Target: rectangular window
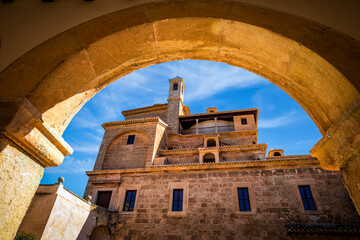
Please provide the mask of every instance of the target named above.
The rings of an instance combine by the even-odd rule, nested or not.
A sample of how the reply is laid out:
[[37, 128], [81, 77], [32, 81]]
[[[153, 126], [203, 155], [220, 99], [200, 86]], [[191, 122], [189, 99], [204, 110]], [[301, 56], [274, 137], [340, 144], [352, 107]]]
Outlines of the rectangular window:
[[111, 199], [112, 191], [99, 191], [98, 193], [97, 202], [96, 200], [96, 205], [101, 206], [108, 209], [109, 205]]
[[183, 189], [174, 189], [173, 192], [173, 198], [172, 207], [172, 211], [182, 211], [183, 209]]
[[298, 186], [303, 205], [305, 210], [316, 210], [316, 207], [311, 193], [310, 186], [308, 185], [304, 185], [302, 186]]
[[130, 135], [128, 136], [127, 145], [129, 145], [134, 144], [135, 136], [136, 135]]
[[247, 119], [245, 118], [241, 118], [241, 123], [242, 125], [246, 125], [247, 123]]
[[240, 211], [251, 211], [250, 201], [249, 197], [249, 193], [248, 188], [238, 188], [238, 193], [239, 207]]
[[127, 190], [126, 192], [124, 204], [123, 209], [123, 211], [134, 211], [136, 196], [136, 190]]

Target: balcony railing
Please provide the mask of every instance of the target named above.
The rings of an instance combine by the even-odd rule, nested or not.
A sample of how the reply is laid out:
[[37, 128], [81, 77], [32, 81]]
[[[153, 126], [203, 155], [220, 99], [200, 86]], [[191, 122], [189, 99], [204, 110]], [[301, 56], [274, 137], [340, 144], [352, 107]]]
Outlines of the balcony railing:
[[227, 126], [223, 126], [211, 127], [195, 128], [183, 130], [180, 132], [184, 135], [201, 134], [211, 133], [224, 132], [234, 131], [234, 125], [231, 125]]

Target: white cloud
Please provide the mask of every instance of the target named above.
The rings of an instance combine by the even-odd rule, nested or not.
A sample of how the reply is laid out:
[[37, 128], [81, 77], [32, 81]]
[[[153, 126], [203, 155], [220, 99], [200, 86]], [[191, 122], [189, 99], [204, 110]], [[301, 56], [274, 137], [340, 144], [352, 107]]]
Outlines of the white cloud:
[[295, 122], [299, 120], [297, 112], [293, 110], [285, 114], [284, 115], [269, 119], [259, 119], [258, 128], [274, 128], [290, 124]]
[[240, 68], [235, 68], [224, 63], [219, 64], [219, 63], [203, 61], [195, 63], [192, 61], [184, 61], [180, 63], [180, 74], [184, 77], [188, 90], [185, 96], [185, 100], [189, 102], [197, 100], [205, 99], [209, 97], [232, 88], [241, 89], [263, 84], [268, 84], [268, 81], [252, 73]]
[[80, 145], [76, 145], [72, 146], [74, 150], [74, 152], [79, 152], [89, 154], [97, 154], [99, 150], [99, 144], [89, 144], [84, 142]]
[[56, 167], [47, 168], [46, 171], [48, 173], [54, 173], [58, 174], [63, 173], [80, 173], [84, 174], [85, 171], [91, 171], [93, 168], [95, 161], [95, 159], [91, 159], [89, 158], [85, 160], [77, 160], [75, 159], [71, 156], [66, 156], [62, 164], [60, 166]]
[[80, 112], [76, 115], [75, 116], [72, 121], [71, 124], [79, 128], [86, 128], [95, 129], [99, 127], [98, 119], [95, 117], [94, 116], [92, 112], [86, 107], [83, 107]]

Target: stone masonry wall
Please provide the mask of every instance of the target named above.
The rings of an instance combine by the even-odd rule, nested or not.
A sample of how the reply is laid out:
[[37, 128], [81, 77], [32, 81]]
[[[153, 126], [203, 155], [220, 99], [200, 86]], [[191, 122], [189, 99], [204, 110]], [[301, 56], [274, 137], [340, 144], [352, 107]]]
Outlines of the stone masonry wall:
[[44, 169], [41, 165], [35, 162], [1, 134], [0, 135], [0, 184], [0, 191], [1, 195], [0, 208], [0, 239], [14, 239], [17, 229], [21, 222], [29, 206], [43, 175]]
[[243, 132], [239, 133], [233, 132], [229, 132], [227, 133], [220, 133], [219, 135], [220, 145], [246, 145], [253, 144], [254, 140], [256, 143], [257, 139], [256, 132]]
[[[146, 163], [151, 161], [153, 155], [153, 151], [154, 141], [156, 134], [156, 123], [153, 123], [143, 123], [124, 125], [115, 126], [107, 128], [104, 135], [99, 151], [95, 165], [93, 170], [98, 170], [104, 168], [120, 168], [120, 164], [124, 167], [130, 168], [137, 167], [144, 167]], [[135, 135], [135, 141], [134, 146], [130, 146], [130, 148], [127, 144], [127, 135]], [[135, 151], [129, 151], [135, 146], [136, 149], [140, 147], [139, 152]], [[111, 149], [111, 144], [116, 144], [117, 147]], [[145, 140], [142, 136], [146, 136], [147, 140], [146, 139], [147, 144], [144, 144]], [[122, 165], [124, 160], [121, 159], [127, 159], [125, 165]], [[147, 148], [147, 152], [145, 155], [145, 148]], [[131, 166], [132, 161], [135, 165]], [[139, 139], [141, 142], [138, 144]], [[107, 160], [108, 157], [111, 160]]]
[[175, 164], [192, 163], [199, 163], [199, 154], [197, 151], [194, 153], [184, 153], [176, 155], [170, 155], [166, 156], [168, 159], [169, 164]]
[[252, 159], [256, 160], [257, 158], [262, 159], [266, 156], [265, 155], [264, 151], [257, 151], [251, 150], [253, 151], [240, 151], [222, 152], [222, 150], [219, 154], [219, 157], [220, 161], [228, 161], [241, 160], [248, 159], [246, 160]]
[[182, 148], [192, 148], [203, 147], [204, 141], [204, 139], [202, 135], [185, 135], [171, 134], [168, 139], [167, 146], [175, 149]]
[[126, 120], [135, 119], [147, 118], [154, 117], [159, 117], [162, 121], [166, 122], [166, 119], [167, 111], [156, 111], [152, 112], [149, 112], [141, 114], [136, 114], [126, 117]]
[[[239, 131], [248, 130], [256, 129], [257, 128], [254, 117], [253, 115], [244, 115], [240, 116], [234, 116], [234, 123], [235, 131]], [[241, 119], [243, 119], [244, 117], [247, 121], [247, 125], [246, 123], [245, 125], [241, 123]]]
[[[123, 133], [111, 142], [106, 153], [103, 165], [103, 169], [141, 168], [145, 167], [148, 150], [149, 141], [145, 134], [143, 134], [137, 131]], [[134, 144], [127, 145], [128, 135], [135, 135]]]
[[[117, 206], [120, 211], [118, 224], [109, 226], [116, 239], [236, 239], [287, 239], [285, 231], [285, 224], [302, 223], [359, 225], [360, 219], [344, 186], [341, 173], [322, 170], [320, 167], [286, 167], [282, 168], [226, 170], [208, 171], [195, 171], [143, 174], [121, 174], [122, 182], [118, 191], [137, 189], [137, 198], [134, 212], [121, 212], [122, 206]], [[170, 195], [174, 187], [183, 188], [187, 195], [183, 198], [187, 206], [183, 215], [170, 213], [171, 202]], [[307, 212], [303, 209], [297, 186], [302, 184], [310, 185], [318, 211]], [[253, 212], [245, 214], [238, 211], [238, 202], [235, 194], [237, 187], [248, 187], [250, 192], [251, 204]], [[101, 219], [101, 214], [96, 218]], [[90, 177], [91, 182], [94, 177]]]

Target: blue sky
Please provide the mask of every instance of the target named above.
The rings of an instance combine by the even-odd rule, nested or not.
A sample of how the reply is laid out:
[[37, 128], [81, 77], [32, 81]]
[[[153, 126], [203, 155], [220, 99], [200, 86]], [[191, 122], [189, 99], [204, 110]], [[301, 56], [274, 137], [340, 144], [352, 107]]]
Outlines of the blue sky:
[[185, 92], [184, 103], [189, 106], [192, 114], [205, 112], [207, 107], [217, 106], [218, 111], [222, 111], [251, 108], [259, 108], [258, 143], [268, 143], [268, 149], [283, 148], [285, 155], [302, 154], [308, 154], [312, 147], [322, 136], [314, 123], [304, 110], [289, 96], [282, 90], [265, 79], [243, 69], [222, 63], [196, 60], [185, 60], [159, 64], [138, 70], [121, 78], [104, 89], [92, 98], [75, 116], [64, 133], [63, 138], [74, 148], [74, 153], [66, 157], [61, 165], [55, 168], [46, 168], [41, 184], [47, 184], [56, 183], [59, 176], [65, 177], [65, 187], [77, 194], [83, 196], [88, 178], [85, 173], [93, 168], [104, 132], [101, 124], [105, 122], [125, 120], [120, 111], [148, 106], [158, 103], [165, 103], [168, 96], [169, 83], [168, 79], [178, 76], [182, 76], [185, 84]]

